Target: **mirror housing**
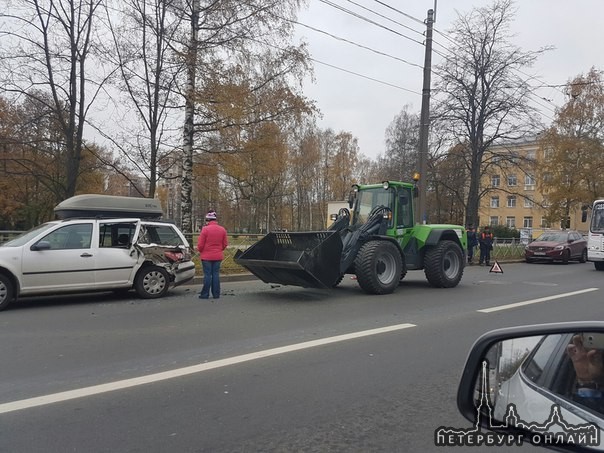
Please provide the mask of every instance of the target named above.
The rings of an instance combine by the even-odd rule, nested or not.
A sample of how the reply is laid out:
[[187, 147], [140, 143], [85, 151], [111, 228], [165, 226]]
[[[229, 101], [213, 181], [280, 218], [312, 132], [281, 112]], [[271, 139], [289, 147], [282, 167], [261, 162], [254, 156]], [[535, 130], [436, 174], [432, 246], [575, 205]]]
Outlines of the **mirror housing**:
[[[540, 430], [549, 416], [574, 427], [579, 426], [585, 430], [592, 429], [599, 445], [602, 438], [604, 423], [604, 392], [597, 391], [597, 385], [580, 383], [576, 356], [571, 357], [576, 351], [578, 333], [582, 333], [580, 347], [600, 349], [598, 359], [604, 365], [604, 322], [586, 321], [523, 326], [496, 330], [483, 334], [472, 346], [461, 377], [457, 395], [457, 405], [460, 413], [477, 427], [482, 427], [483, 434], [487, 431], [521, 438], [524, 442], [549, 447], [563, 451], [588, 451], [588, 447], [596, 446], [589, 443], [582, 445], [572, 441], [551, 443], [557, 438], [552, 432]], [[591, 387], [601, 396], [602, 408], [593, 409], [585, 405], [585, 401], [561, 395], [546, 386], [540, 386], [538, 380], [533, 381], [526, 377], [534, 371], [532, 357], [540, 352], [539, 347], [551, 335], [556, 337], [551, 339], [556, 345], [556, 357], [563, 357], [567, 367], [563, 369], [560, 362], [555, 362], [554, 355], [542, 357], [543, 363], [557, 363], [560, 368], [550, 367], [549, 375], [557, 384], [560, 380], [567, 388], [572, 383], [572, 388], [578, 397], [587, 397], [579, 393], [583, 390], [589, 392]], [[528, 337], [545, 337], [518, 360], [510, 374], [494, 383], [489, 382], [493, 376], [499, 376], [502, 361], [495, 360], [503, 357], [501, 351], [506, 349], [504, 342], [514, 340], [519, 344]], [[497, 401], [491, 401], [494, 391], [503, 400], [496, 409]], [[502, 420], [491, 419], [491, 414], [502, 413], [505, 406], [505, 416], [501, 415]], [[516, 423], [510, 423], [510, 405], [513, 407]], [[582, 434], [588, 443], [592, 438], [587, 434]], [[532, 408], [533, 413], [526, 413], [526, 407]], [[547, 366], [540, 370], [545, 376]], [[495, 349], [499, 354], [492, 354]], [[567, 416], [574, 421], [567, 421]], [[491, 366], [492, 361], [498, 365]], [[510, 357], [515, 357], [511, 351]], [[493, 426], [492, 421], [498, 422]]]
[[35, 251], [51, 250], [51, 244], [47, 241], [39, 241], [31, 246], [29, 250]]

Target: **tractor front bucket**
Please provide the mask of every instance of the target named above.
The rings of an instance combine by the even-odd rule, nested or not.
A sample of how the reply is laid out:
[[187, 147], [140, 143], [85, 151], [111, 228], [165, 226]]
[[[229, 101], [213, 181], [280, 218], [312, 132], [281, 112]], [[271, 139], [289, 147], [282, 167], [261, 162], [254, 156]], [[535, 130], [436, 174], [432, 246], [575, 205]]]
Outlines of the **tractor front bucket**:
[[338, 280], [340, 276], [340, 262], [342, 251], [342, 241], [340, 235], [337, 231], [321, 231], [319, 232], [271, 232], [251, 247], [244, 251], [238, 250], [234, 258], [235, 262], [244, 267], [266, 283], [275, 283], [286, 285], [321, 288], [328, 288], [333, 286]]

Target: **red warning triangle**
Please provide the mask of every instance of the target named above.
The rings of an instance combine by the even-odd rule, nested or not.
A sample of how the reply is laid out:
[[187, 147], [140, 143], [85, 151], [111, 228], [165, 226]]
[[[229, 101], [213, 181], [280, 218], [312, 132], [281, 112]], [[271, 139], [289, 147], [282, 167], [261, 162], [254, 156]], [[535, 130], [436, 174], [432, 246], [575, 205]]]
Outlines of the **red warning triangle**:
[[503, 273], [503, 269], [501, 267], [498, 262], [495, 261], [490, 270], [490, 272], [495, 273]]

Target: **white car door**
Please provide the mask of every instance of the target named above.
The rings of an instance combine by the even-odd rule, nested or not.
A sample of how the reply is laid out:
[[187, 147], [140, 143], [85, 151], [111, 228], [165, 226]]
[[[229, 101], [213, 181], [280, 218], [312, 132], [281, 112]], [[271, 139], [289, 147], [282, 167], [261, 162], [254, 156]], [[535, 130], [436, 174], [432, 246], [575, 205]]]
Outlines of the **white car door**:
[[98, 235], [99, 239], [95, 262], [96, 266], [94, 274], [96, 288], [111, 288], [131, 286], [136, 272], [142, 261], [138, 251], [132, 245], [140, 229], [140, 221], [136, 219], [115, 219], [98, 221], [99, 231]]
[[94, 289], [94, 279], [95, 259], [92, 247], [93, 232], [94, 222], [92, 220], [60, 225], [42, 237], [23, 247], [22, 264], [22, 283], [21, 294], [27, 294], [61, 292], [72, 290], [79, 290]]

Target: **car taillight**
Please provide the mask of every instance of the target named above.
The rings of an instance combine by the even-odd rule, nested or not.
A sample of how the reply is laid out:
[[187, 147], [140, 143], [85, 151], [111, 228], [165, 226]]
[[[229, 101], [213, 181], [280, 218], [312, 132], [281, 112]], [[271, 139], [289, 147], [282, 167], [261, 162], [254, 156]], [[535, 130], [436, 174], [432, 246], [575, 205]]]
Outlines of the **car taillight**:
[[183, 258], [183, 253], [179, 251], [178, 252], [172, 251], [165, 251], [164, 253], [167, 259], [172, 262], [181, 261]]

